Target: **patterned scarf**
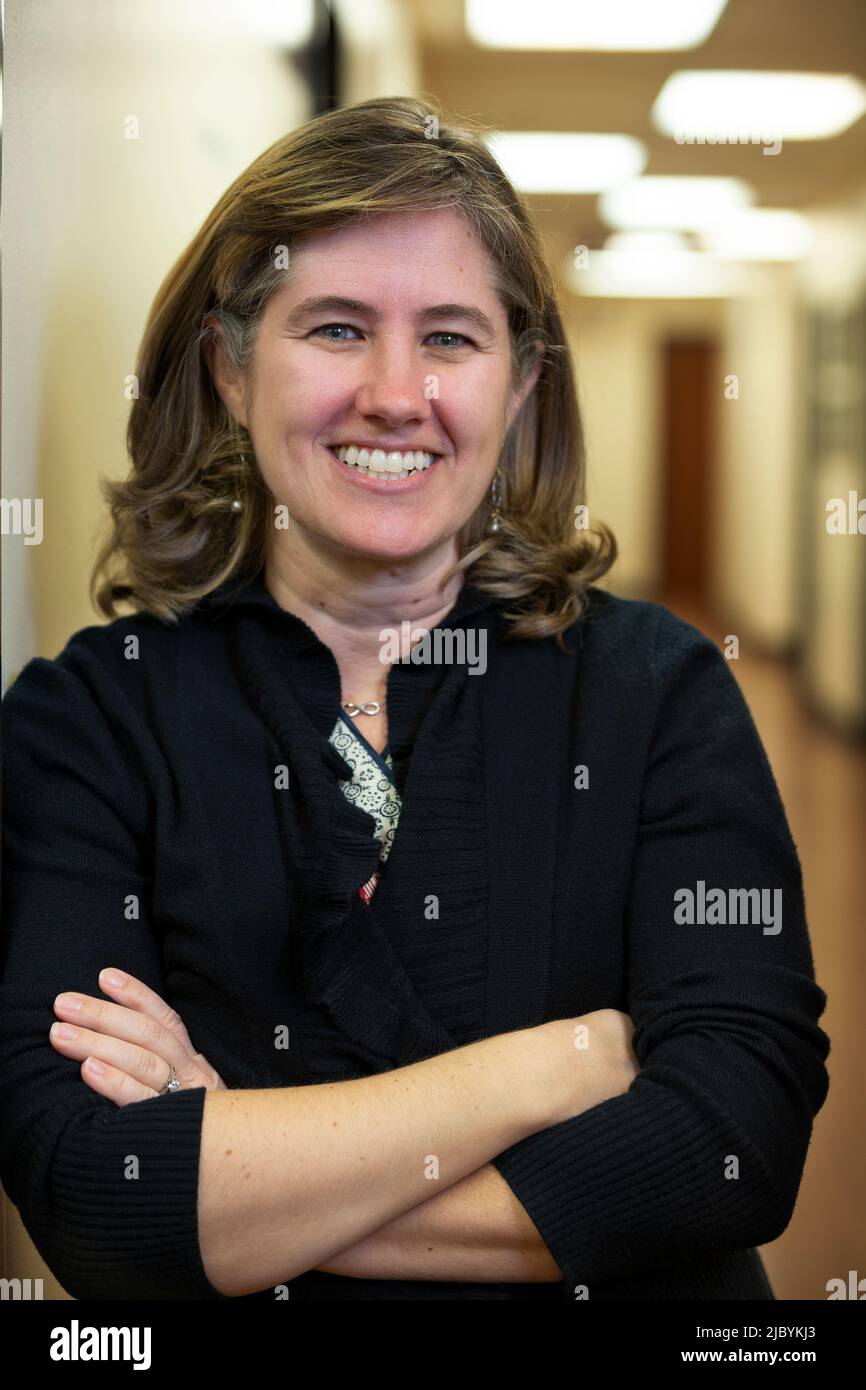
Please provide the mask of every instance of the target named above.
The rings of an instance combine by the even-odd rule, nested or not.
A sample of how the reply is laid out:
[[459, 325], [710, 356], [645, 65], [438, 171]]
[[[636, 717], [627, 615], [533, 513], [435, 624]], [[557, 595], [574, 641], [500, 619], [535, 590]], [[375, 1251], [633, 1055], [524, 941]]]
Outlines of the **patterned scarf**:
[[[345, 760], [352, 770], [352, 778], [339, 781], [346, 798], [371, 815], [375, 823], [374, 835], [381, 843], [380, 861], [384, 865], [390, 853], [400, 816], [401, 800], [394, 780], [392, 755], [388, 746], [381, 755], [374, 750], [348, 715], [341, 712], [329, 737], [329, 741]], [[365, 902], [369, 902], [380, 879], [377, 870], [358, 892]]]

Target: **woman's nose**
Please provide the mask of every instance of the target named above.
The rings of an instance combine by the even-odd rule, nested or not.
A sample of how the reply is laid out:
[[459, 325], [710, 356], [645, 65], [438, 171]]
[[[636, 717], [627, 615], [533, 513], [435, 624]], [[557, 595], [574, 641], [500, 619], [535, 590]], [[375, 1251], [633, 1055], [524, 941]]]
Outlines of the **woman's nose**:
[[426, 371], [424, 365], [414, 359], [408, 346], [391, 345], [375, 349], [365, 360], [363, 378], [356, 392], [356, 408], [361, 415], [380, 417], [395, 425], [408, 419], [426, 419], [431, 413], [431, 401], [438, 393], [436, 381]]

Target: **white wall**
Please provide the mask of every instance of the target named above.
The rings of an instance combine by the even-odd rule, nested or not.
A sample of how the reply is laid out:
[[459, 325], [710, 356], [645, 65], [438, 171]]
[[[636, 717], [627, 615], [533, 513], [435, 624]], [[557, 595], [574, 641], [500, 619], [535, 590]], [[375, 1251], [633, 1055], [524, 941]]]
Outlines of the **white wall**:
[[341, 104], [346, 105], [380, 96], [419, 95], [420, 73], [417, 39], [413, 14], [402, 0], [332, 0], [340, 35], [343, 56]]
[[[127, 470], [124, 431], [129, 405], [123, 392], [152, 298], [167, 270], [231, 180], [268, 145], [308, 117], [306, 89], [280, 50], [246, 27], [243, 13], [256, 7], [189, 5], [167, 0], [6, 0], [3, 157], [3, 497], [43, 498], [43, 541], [28, 547], [20, 534], [3, 536], [3, 689], [32, 654], [55, 656], [74, 630], [100, 619], [90, 607], [86, 589], [97, 536], [106, 513], [97, 485], [98, 473], [122, 476]], [[124, 123], [132, 115], [140, 121], [139, 139], [124, 139]]]
[[798, 475], [801, 440], [798, 367], [798, 310], [794, 272], [789, 264], [751, 266], [742, 294], [725, 302], [723, 376], [734, 376], [737, 397], [719, 399], [720, 453], [717, 534], [713, 588], [719, 608], [734, 629], [769, 651], [784, 650], [799, 632], [797, 577]]
[[[815, 576], [816, 624], [806, 635], [804, 668], [807, 685], [816, 704], [843, 727], [866, 721], [866, 538], [862, 535], [828, 535], [826, 528], [826, 503], [829, 498], [846, 497], [853, 489], [861, 500], [866, 494], [866, 460], [861, 449], [824, 455], [818, 462], [810, 510]], [[866, 184], [861, 193], [844, 203], [813, 213], [818, 236], [813, 253], [803, 265], [799, 277], [804, 305], [844, 312], [854, 305], [866, 287]], [[861, 396], [866, 389], [866, 365], [862, 359], [850, 363], [849, 389]]]

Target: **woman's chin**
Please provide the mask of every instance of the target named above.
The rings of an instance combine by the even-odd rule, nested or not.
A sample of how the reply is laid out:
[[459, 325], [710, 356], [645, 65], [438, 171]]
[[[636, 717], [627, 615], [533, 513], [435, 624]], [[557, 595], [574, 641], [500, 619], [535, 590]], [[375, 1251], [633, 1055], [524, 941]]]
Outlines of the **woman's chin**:
[[449, 540], [440, 534], [432, 534], [414, 529], [409, 533], [402, 531], [398, 534], [390, 533], [384, 536], [380, 529], [366, 531], [355, 531], [334, 539], [345, 550], [356, 555], [393, 564], [407, 563], [426, 554], [435, 547], [440, 547]]

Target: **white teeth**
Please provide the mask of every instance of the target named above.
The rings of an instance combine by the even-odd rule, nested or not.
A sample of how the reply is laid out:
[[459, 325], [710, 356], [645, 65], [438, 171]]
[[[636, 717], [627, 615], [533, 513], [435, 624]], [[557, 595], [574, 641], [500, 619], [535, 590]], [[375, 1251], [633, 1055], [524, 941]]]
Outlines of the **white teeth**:
[[371, 451], [365, 448], [351, 445], [338, 447], [335, 451], [338, 458], [350, 466], [368, 474], [396, 480], [407, 477], [414, 471], [423, 471], [430, 467], [435, 456], [423, 451], [392, 451], [386, 452], [380, 448]]

